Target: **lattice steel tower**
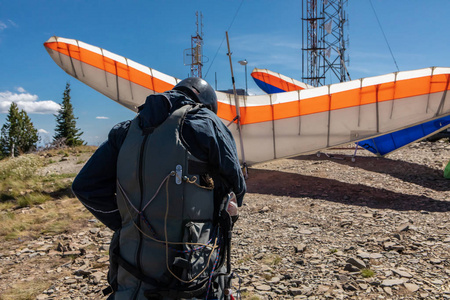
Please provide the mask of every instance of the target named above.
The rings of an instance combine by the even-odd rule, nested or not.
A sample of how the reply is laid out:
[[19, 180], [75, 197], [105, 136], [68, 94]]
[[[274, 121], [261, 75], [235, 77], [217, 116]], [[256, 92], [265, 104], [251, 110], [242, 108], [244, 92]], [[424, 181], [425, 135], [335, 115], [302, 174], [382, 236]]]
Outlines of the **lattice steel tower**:
[[302, 7], [302, 79], [307, 83], [315, 87], [325, 85], [327, 80], [331, 84], [335, 78], [339, 82], [348, 81], [349, 77], [346, 66], [347, 59], [345, 57], [348, 40], [344, 34], [344, 28], [348, 21], [345, 14], [344, 7], [348, 0], [303, 0]]
[[[190, 75], [193, 77], [202, 77], [203, 57], [203, 53], [202, 49], [203, 43], [203, 25], [202, 21], [203, 17], [202, 13], [197, 11], [196, 14], [196, 26], [197, 28], [195, 36], [191, 36], [191, 48], [185, 50], [185, 58], [190, 56], [192, 60], [188, 63], [184, 62], [185, 65], [190, 65], [190, 71], [191, 69]], [[199, 22], [199, 15], [200, 17], [200, 25]]]

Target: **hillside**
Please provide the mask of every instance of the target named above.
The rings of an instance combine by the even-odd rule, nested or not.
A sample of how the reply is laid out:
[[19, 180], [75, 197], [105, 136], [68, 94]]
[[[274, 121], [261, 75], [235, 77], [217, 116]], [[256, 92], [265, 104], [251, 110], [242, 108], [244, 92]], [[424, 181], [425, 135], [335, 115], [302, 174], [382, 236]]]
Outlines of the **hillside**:
[[[377, 158], [367, 152], [358, 151], [356, 161], [352, 162], [346, 155], [353, 154], [352, 150], [329, 150], [333, 157], [309, 155], [263, 163], [250, 168], [247, 193], [236, 228], [233, 243], [233, 266], [240, 279], [243, 299], [450, 299], [450, 181], [443, 178], [443, 168], [450, 158], [450, 145], [446, 139], [435, 143], [423, 142], [416, 143], [384, 158]], [[34, 171], [42, 180], [41, 184], [31, 182], [23, 191], [15, 191], [11, 184], [2, 195], [0, 242], [0, 299], [103, 299], [101, 292], [106, 286], [108, 243], [112, 233], [96, 221], [70, 193], [70, 182], [94, 150], [40, 154], [43, 161]], [[16, 200], [27, 195], [34, 195], [35, 191], [50, 197], [21, 208]]]

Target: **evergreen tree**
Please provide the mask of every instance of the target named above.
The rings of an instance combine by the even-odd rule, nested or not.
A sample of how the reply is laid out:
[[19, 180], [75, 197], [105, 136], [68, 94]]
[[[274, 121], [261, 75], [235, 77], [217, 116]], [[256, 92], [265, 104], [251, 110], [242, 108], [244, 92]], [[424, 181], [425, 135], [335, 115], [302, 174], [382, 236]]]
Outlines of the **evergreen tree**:
[[36, 147], [36, 145], [40, 138], [36, 129], [25, 111], [19, 111], [18, 106], [13, 102], [10, 107], [5, 123], [2, 127], [0, 135], [0, 151], [3, 156], [16, 156], [29, 151]]
[[19, 149], [21, 153], [25, 153], [30, 151], [36, 148], [36, 144], [40, 139], [37, 129], [36, 129], [31, 121], [31, 120], [25, 111], [21, 110], [20, 114], [22, 123], [22, 126], [20, 136], [20, 149]]
[[83, 145], [84, 141], [79, 137], [84, 133], [79, 131], [80, 129], [76, 128], [76, 119], [73, 112], [73, 107], [71, 103], [70, 91], [71, 91], [69, 82], [67, 83], [63, 95], [63, 101], [61, 107], [58, 111], [58, 115], [55, 115], [57, 124], [55, 130], [54, 141], [61, 140], [65, 140], [66, 145], [71, 146], [76, 146]]

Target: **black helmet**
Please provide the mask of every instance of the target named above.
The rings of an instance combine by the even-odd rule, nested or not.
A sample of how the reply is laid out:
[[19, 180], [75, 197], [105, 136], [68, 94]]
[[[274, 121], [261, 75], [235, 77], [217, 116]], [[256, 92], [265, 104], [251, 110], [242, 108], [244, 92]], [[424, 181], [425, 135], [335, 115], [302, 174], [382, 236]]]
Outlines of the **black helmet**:
[[189, 97], [196, 102], [204, 104], [205, 106], [216, 114], [217, 114], [217, 97], [215, 91], [204, 79], [197, 77], [189, 77], [179, 82], [173, 89], [180, 91], [184, 93]]

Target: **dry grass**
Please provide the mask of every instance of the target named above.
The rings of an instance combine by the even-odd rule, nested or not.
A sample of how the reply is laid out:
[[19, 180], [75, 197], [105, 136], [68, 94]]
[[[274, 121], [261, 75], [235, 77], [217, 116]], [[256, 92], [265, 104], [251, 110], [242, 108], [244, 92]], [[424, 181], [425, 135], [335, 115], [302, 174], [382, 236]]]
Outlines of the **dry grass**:
[[78, 158], [77, 164], [81, 164], [85, 161], [85, 157], [93, 153], [96, 148], [89, 146], [80, 146], [80, 147], [51, 150], [34, 154], [27, 154], [14, 158], [7, 158], [0, 161], [0, 211], [16, 208], [25, 207], [41, 204], [47, 201], [60, 198], [64, 196], [72, 196], [70, 188], [73, 179], [76, 175], [75, 173], [65, 174], [48, 174], [44, 176], [38, 171], [44, 167], [52, 164], [70, 156]]
[[35, 238], [42, 234], [56, 234], [70, 231], [73, 226], [80, 222], [84, 222], [90, 215], [84, 207], [73, 197], [70, 187], [76, 174], [51, 174], [44, 176], [39, 175], [39, 169], [54, 162], [68, 156], [79, 156], [83, 153], [93, 153], [96, 147], [83, 146], [70, 148], [23, 155], [15, 158], [8, 158], [0, 161], [0, 221], [2, 225], [0, 229], [0, 240]]
[[0, 221], [2, 225], [0, 228], [0, 240], [5, 239], [5, 240], [18, 239], [35, 238], [42, 234], [56, 234], [74, 231], [87, 222], [87, 219], [92, 217], [89, 212], [85, 209], [79, 201], [73, 198], [63, 199], [64, 200], [49, 201], [42, 206], [29, 208], [18, 211], [5, 211], [1, 212]]
[[48, 287], [48, 280], [38, 279], [31, 282], [25, 281], [19, 281], [13, 284], [12, 284], [11, 288], [7, 290], [0, 295], [0, 300], [29, 300], [36, 299], [36, 296], [40, 294], [44, 290]]

